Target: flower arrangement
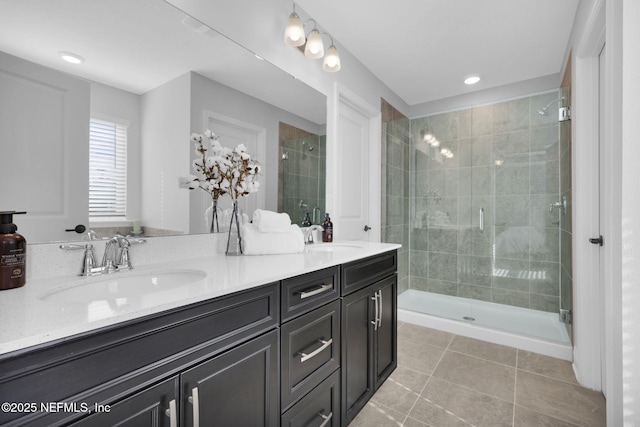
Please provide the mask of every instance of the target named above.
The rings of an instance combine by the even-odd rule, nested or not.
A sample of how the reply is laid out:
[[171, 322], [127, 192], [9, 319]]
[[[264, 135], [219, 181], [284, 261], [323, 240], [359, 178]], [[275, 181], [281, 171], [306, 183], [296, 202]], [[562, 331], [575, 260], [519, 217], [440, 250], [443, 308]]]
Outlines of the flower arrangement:
[[[222, 146], [219, 141], [219, 137], [208, 129], [204, 136], [199, 134], [191, 134], [191, 140], [196, 144], [196, 152], [199, 157], [193, 163], [193, 168], [197, 175], [190, 175], [188, 185], [190, 189], [200, 188], [207, 192], [211, 195], [214, 202], [222, 195], [229, 194], [234, 202], [240, 197], [259, 191], [259, 183], [256, 179], [260, 169], [259, 165], [247, 152], [244, 144], [240, 144], [234, 149]], [[204, 144], [205, 138], [209, 140], [211, 147], [210, 151]]]

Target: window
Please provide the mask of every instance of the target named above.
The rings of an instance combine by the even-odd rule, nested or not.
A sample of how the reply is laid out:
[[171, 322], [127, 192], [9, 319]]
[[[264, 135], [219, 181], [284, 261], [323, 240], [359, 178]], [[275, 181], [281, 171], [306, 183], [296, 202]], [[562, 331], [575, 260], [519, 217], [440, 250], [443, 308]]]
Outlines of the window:
[[127, 126], [119, 123], [92, 118], [90, 122], [90, 135], [89, 206], [89, 218], [108, 217], [126, 217], [126, 162]]

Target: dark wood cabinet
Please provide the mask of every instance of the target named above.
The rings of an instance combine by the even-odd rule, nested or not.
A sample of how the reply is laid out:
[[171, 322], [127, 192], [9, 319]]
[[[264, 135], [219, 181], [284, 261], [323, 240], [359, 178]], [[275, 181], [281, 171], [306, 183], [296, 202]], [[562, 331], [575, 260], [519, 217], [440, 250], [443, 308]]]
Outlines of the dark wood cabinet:
[[[391, 274], [381, 274], [379, 269], [373, 268], [373, 273], [367, 282], [366, 274], [358, 275], [357, 280], [358, 286], [345, 285], [347, 289], [357, 289], [342, 297], [342, 404], [343, 424], [348, 425], [380, 386], [397, 366], [397, 277], [393, 268]], [[355, 271], [364, 272], [370, 260], [364, 260], [360, 266], [356, 263], [347, 267]], [[387, 258], [381, 265], [390, 265], [394, 260]]]
[[183, 419], [186, 426], [249, 426], [278, 426], [280, 416], [278, 394], [279, 396], [278, 366], [279, 362], [278, 351], [278, 331], [272, 331], [261, 337], [252, 340], [184, 372], [181, 376]]
[[127, 427], [147, 426], [152, 427], [171, 427], [177, 425], [179, 414], [178, 410], [179, 376], [174, 376], [122, 400], [115, 404], [91, 408], [95, 413], [70, 425], [74, 427], [110, 427], [114, 426]]

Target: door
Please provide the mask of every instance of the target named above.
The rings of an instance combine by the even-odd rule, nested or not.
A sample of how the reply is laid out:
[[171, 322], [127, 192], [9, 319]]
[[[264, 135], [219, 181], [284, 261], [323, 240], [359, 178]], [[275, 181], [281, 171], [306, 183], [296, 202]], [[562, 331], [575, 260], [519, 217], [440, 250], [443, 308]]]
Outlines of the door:
[[[233, 149], [240, 144], [244, 144], [252, 158], [258, 160], [261, 170], [258, 179], [262, 188], [256, 193], [240, 198], [238, 202], [240, 210], [251, 218], [255, 209], [266, 209], [266, 192], [267, 186], [265, 182], [266, 148], [266, 129], [232, 118], [211, 112], [205, 112], [205, 129], [197, 133], [203, 133], [207, 128], [219, 136], [219, 141], [222, 146]], [[203, 191], [193, 191], [190, 196], [190, 212], [206, 212], [212, 201], [208, 193]], [[190, 234], [197, 233], [208, 233], [210, 228], [207, 221], [207, 215], [190, 215]], [[226, 196], [220, 198], [218, 205], [219, 211], [230, 211], [232, 204], [230, 197]], [[228, 222], [230, 218], [220, 216], [220, 230], [228, 230]], [[192, 160], [196, 159], [194, 154], [192, 154]]]
[[344, 297], [342, 311], [342, 412], [347, 424], [355, 417], [373, 394], [374, 390], [373, 365], [374, 361], [373, 354], [374, 343], [373, 326], [371, 322], [374, 318], [374, 297], [372, 287], [368, 287]]
[[[604, 219], [607, 218], [607, 203], [601, 203], [605, 200], [607, 193], [607, 186], [611, 179], [607, 166], [609, 153], [606, 149], [604, 142], [606, 137], [606, 124], [604, 104], [606, 81], [605, 77], [606, 65], [606, 45], [604, 45], [599, 56], [599, 126], [598, 151], [599, 171], [598, 169], [599, 180], [598, 199], [599, 211], [598, 219], [600, 235], [591, 237], [600, 239], [601, 236], [608, 235]], [[609, 306], [607, 303], [608, 298], [605, 288], [606, 278], [605, 261], [606, 251], [600, 249], [598, 262], [599, 268], [598, 284], [600, 284], [601, 300], [605, 302], [604, 307], [604, 322], [610, 321], [610, 317], [605, 314]], [[606, 368], [607, 364], [607, 327], [602, 327], [600, 331], [601, 383], [602, 391], [605, 396], [607, 396]], [[604, 236], [601, 241], [604, 245]]]
[[88, 82], [0, 52], [0, 94], [0, 152], [4, 153], [0, 172], [0, 211], [9, 210], [27, 211], [27, 215], [14, 217], [19, 233], [24, 235], [29, 243], [79, 239], [80, 235], [64, 231], [80, 224], [88, 226], [88, 180], [90, 88]]
[[378, 297], [379, 311], [379, 322], [375, 330], [374, 353], [375, 383], [375, 390], [384, 382], [397, 366], [397, 303], [396, 299], [397, 291], [397, 276], [394, 275], [375, 284], [373, 288]]
[[[327, 208], [334, 224], [334, 240], [352, 240], [379, 241], [380, 231], [380, 153], [381, 149], [380, 138], [380, 112], [372, 109], [357, 97], [340, 93], [338, 105], [338, 119], [336, 131], [335, 155], [331, 157], [335, 160], [335, 181], [333, 185], [334, 194], [332, 198], [333, 204], [331, 210]], [[327, 158], [327, 172], [333, 166]]]
[[279, 362], [278, 343], [278, 331], [274, 331], [252, 340], [184, 372], [181, 379], [183, 395], [185, 396], [182, 400], [184, 419], [189, 426], [277, 426], [279, 418], [279, 392], [278, 369]]
[[73, 427], [135, 427], [139, 426], [152, 427], [172, 427], [177, 425], [178, 410], [177, 406], [178, 384], [178, 377], [174, 377], [124, 399], [113, 405], [99, 405], [89, 408], [97, 412], [90, 416], [72, 424]]

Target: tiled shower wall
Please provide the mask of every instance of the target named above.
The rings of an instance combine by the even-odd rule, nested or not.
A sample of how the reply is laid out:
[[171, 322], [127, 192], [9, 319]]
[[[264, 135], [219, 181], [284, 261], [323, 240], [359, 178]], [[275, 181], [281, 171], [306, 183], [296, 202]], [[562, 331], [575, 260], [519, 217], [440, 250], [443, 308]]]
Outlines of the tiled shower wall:
[[[537, 111], [559, 97], [558, 91], [547, 93], [415, 119], [411, 119], [410, 178], [407, 186], [406, 159], [389, 158], [389, 141], [400, 140], [401, 131], [387, 130], [387, 153], [387, 208], [389, 235], [399, 240], [401, 231], [391, 228], [405, 221], [402, 202], [394, 200], [409, 187], [409, 288], [552, 312], [558, 312], [560, 301], [560, 209], [549, 210], [550, 204], [560, 200], [560, 151], [557, 109], [553, 104], [545, 116]], [[440, 143], [436, 148], [424, 140], [424, 133], [431, 133]], [[480, 226], [480, 209], [484, 211], [484, 230]], [[450, 157], [441, 154], [443, 149], [449, 149]]]
[[278, 212], [285, 212], [289, 214], [293, 223], [301, 224], [307, 211], [312, 218], [314, 208], [317, 208], [315, 223], [320, 223], [324, 220], [325, 204], [326, 168], [326, 137], [313, 134], [280, 122], [279, 145], [279, 173]]
[[409, 288], [408, 274], [409, 258], [409, 184], [410, 120], [383, 99], [381, 103], [382, 121], [382, 225], [382, 241], [389, 243], [398, 243], [403, 245], [398, 254], [399, 259], [398, 278], [398, 294], [403, 292]]

